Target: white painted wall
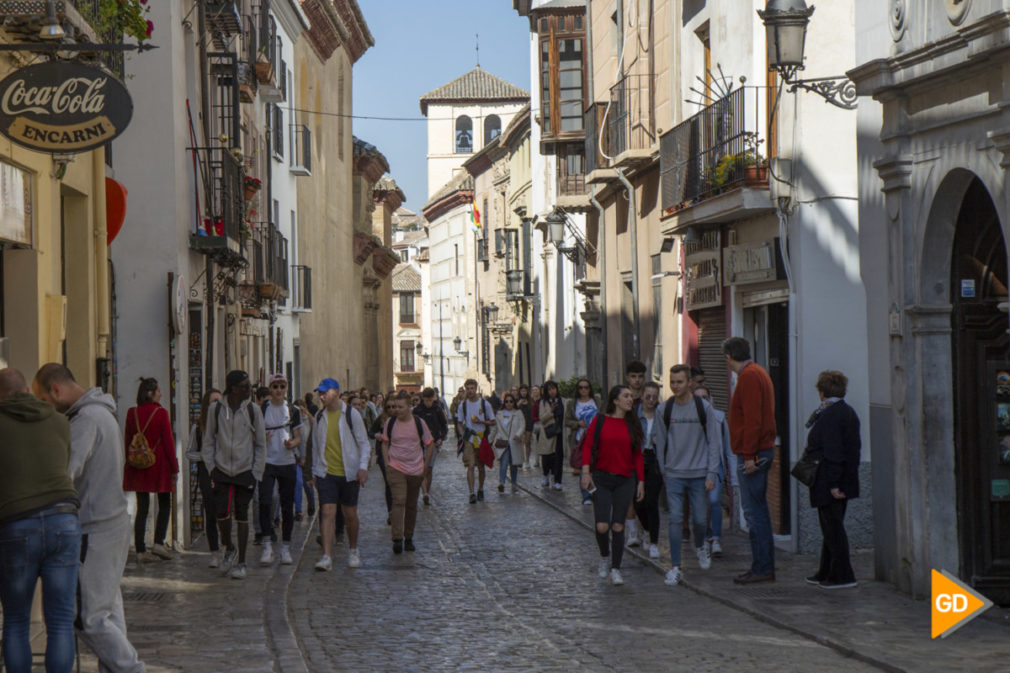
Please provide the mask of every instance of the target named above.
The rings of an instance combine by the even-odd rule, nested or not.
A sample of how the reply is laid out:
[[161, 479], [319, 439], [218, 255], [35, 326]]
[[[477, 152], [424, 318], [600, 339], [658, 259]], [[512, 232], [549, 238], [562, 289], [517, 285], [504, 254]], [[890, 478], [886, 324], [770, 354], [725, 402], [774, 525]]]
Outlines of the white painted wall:
[[[428, 186], [428, 194], [429, 198], [463, 169], [462, 164], [484, 146], [484, 124], [486, 117], [493, 114], [501, 119], [501, 129], [504, 130], [516, 113], [523, 107], [524, 103], [509, 103], [496, 102], [483, 104], [452, 105], [429, 103], [427, 117], [428, 148], [427, 152]], [[473, 153], [460, 154], [455, 152], [455, 129], [456, 119], [463, 115], [469, 116], [472, 122], [473, 132]]]
[[[467, 270], [472, 268], [472, 245], [467, 244], [466, 230], [469, 226], [469, 206], [458, 206], [429, 224], [429, 235], [431, 243], [429, 249], [430, 260], [428, 265], [430, 294], [425, 302], [430, 312], [432, 377], [435, 384], [444, 391], [453, 391], [446, 396], [450, 399], [466, 378], [467, 359], [457, 354], [452, 341], [458, 335], [463, 341], [462, 349], [466, 350], [468, 319]], [[459, 262], [458, 273], [456, 263], [457, 245]]]

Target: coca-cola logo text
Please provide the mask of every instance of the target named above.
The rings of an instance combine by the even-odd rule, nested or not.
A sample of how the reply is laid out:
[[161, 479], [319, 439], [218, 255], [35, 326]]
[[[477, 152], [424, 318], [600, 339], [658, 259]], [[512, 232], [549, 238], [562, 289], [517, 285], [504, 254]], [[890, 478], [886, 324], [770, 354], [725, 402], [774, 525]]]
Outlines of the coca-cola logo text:
[[129, 93], [121, 81], [104, 69], [74, 62], [55, 61], [28, 66], [13, 72], [0, 82], [0, 133], [20, 145], [43, 152], [73, 153], [89, 151], [105, 145], [122, 133], [130, 122], [133, 108]]
[[60, 114], [101, 114], [105, 104], [105, 97], [102, 92], [109, 78], [104, 76], [89, 79], [84, 77], [70, 78], [57, 86], [29, 86], [24, 79], [17, 79], [4, 90], [0, 105], [4, 114], [17, 115], [29, 112], [41, 115]]

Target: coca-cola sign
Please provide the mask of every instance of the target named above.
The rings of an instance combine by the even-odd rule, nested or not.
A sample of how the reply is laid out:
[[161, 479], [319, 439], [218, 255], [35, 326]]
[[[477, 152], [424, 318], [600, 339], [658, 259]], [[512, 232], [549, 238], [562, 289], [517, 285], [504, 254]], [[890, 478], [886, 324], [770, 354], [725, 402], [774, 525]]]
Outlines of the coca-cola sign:
[[88, 151], [106, 144], [124, 131], [132, 116], [132, 101], [126, 88], [116, 77], [101, 69], [76, 63], [50, 62], [25, 67], [0, 80], [0, 133], [16, 143], [34, 150], [56, 153], [75, 153]]

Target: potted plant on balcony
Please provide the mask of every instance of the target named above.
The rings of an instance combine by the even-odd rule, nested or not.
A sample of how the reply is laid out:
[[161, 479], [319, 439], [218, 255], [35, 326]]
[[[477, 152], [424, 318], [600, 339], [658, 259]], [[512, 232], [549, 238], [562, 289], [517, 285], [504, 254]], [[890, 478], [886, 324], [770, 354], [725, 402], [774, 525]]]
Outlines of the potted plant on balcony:
[[742, 166], [745, 183], [752, 184], [767, 182], [767, 174], [768, 168], [767, 159], [758, 152], [759, 145], [763, 142], [754, 132], [747, 132], [744, 137], [746, 149], [744, 153], [737, 155], [739, 165]]
[[272, 86], [274, 77], [274, 70], [273, 65], [270, 61], [266, 53], [266, 45], [260, 47], [255, 64], [255, 68], [256, 76], [260, 83], [264, 85]]
[[[150, 38], [154, 28], [153, 22], [145, 18], [145, 14], [149, 11], [146, 0], [100, 0], [97, 4], [97, 14], [94, 18], [93, 27], [99, 36], [115, 35], [121, 32], [127, 36], [134, 37], [140, 44]], [[94, 11], [92, 3], [87, 3], [92, 6], [85, 8], [81, 13], [89, 14]], [[81, 3], [76, 6], [81, 10]]]
[[262, 184], [260, 179], [247, 175], [244, 179], [244, 196], [247, 201], [251, 200], [260, 191]]

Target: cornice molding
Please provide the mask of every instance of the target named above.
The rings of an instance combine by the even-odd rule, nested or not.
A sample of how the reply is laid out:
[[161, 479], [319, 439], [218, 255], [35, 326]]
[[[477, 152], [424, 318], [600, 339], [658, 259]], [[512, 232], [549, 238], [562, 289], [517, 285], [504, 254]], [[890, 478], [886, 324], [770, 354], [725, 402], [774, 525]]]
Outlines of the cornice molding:
[[459, 206], [472, 204], [474, 192], [471, 188], [467, 190], [458, 190], [429, 205], [422, 213], [428, 222], [432, 222], [446, 213]]

